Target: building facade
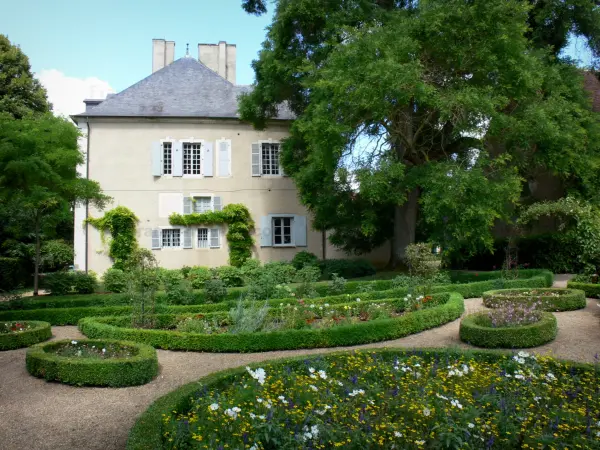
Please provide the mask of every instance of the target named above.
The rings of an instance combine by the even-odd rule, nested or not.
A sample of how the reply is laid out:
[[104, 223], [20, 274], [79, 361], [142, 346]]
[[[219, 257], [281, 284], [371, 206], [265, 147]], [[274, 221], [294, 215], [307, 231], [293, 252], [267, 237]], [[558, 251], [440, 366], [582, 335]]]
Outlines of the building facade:
[[[198, 59], [188, 56], [174, 61], [174, 42], [153, 40], [152, 74], [129, 88], [104, 100], [86, 100], [86, 111], [73, 117], [84, 135], [79, 143], [87, 162], [78, 169], [82, 175], [99, 182], [105, 193], [114, 199], [109, 208], [121, 205], [131, 209], [139, 219], [137, 233], [140, 246], [152, 249], [162, 267], [171, 268], [199, 265], [213, 267], [227, 264], [229, 255], [225, 226], [178, 227], [169, 224], [169, 215], [221, 210], [227, 204], [240, 203], [248, 208], [255, 222], [253, 255], [263, 261], [290, 260], [298, 251], [307, 250], [321, 257], [325, 254], [330, 258], [345, 256], [327, 243], [322, 233], [312, 230], [309, 213], [299, 202], [294, 182], [285, 175], [279, 159], [280, 141], [287, 136], [292, 114], [284, 108], [263, 132], [239, 120], [237, 104], [239, 95], [250, 88], [235, 84], [235, 46], [222, 42], [216, 45], [198, 44]], [[112, 265], [98, 231], [84, 222], [87, 217], [99, 217], [104, 213], [80, 205], [75, 212], [75, 265], [78, 270], [92, 270], [101, 274]]]

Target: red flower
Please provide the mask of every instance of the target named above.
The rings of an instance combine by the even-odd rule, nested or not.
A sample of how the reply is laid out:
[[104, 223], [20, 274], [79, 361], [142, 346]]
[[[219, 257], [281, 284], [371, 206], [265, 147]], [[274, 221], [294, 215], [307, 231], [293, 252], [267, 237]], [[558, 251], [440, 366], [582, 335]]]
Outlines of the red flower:
[[477, 277], [480, 275], [477, 273], [474, 275]]

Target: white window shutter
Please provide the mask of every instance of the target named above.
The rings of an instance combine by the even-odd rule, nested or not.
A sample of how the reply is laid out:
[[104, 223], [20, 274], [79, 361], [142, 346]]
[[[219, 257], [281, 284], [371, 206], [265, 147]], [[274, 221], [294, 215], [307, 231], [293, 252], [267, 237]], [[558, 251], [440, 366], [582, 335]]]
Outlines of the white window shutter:
[[163, 167], [163, 150], [161, 142], [152, 142], [152, 176], [161, 176]]
[[227, 177], [231, 175], [230, 171], [231, 159], [231, 140], [219, 140], [218, 143], [218, 163], [219, 171], [218, 175], [221, 177]]
[[293, 225], [294, 239], [295, 246], [300, 247], [307, 247], [307, 225], [306, 216], [294, 215]]
[[210, 248], [219, 248], [220, 246], [220, 229], [218, 228], [211, 228], [210, 231]]
[[272, 247], [272, 237], [271, 216], [262, 216], [260, 221], [261, 225], [260, 232], [261, 236], [260, 237], [261, 247]]
[[252, 164], [252, 176], [257, 177], [261, 176], [261, 162], [260, 143], [252, 143], [251, 166]]
[[183, 248], [186, 249], [191, 249], [192, 247], [192, 229], [190, 228], [184, 228], [183, 231]]
[[190, 197], [185, 196], [184, 198], [183, 196], [183, 213], [184, 215], [191, 214], [192, 212], [192, 198]]
[[222, 211], [222, 200], [220, 196], [217, 196], [213, 197], [213, 211]]
[[152, 229], [152, 243], [151, 248], [154, 249], [161, 249], [161, 230], [159, 229]]
[[204, 142], [202, 146], [202, 175], [209, 177], [213, 177], [213, 167], [214, 163], [213, 152], [213, 142]]
[[172, 172], [173, 176], [177, 176], [179, 177], [183, 176], [183, 156], [182, 143], [177, 141], [178, 142], [173, 142], [172, 149]]

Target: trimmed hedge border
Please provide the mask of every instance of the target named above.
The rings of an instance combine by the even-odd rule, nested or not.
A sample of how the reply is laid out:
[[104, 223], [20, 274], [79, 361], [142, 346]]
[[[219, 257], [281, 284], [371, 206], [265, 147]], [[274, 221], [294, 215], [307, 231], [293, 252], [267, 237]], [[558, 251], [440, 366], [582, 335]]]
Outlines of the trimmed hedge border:
[[600, 298], [600, 284], [584, 283], [582, 282], [568, 281], [567, 288], [575, 289], [579, 289], [585, 292], [585, 296], [589, 298]]
[[146, 343], [160, 349], [217, 352], [255, 352], [292, 349], [338, 347], [363, 344], [394, 339], [426, 330], [455, 320], [461, 316], [464, 311], [464, 299], [460, 294], [451, 293], [446, 303], [441, 305], [408, 313], [397, 318], [377, 320], [356, 324], [323, 329], [293, 330], [237, 334], [220, 334], [210, 335], [163, 330], [136, 329], [119, 327], [110, 324], [111, 318], [84, 318], [79, 323], [79, 329], [87, 336], [93, 338], [122, 339]]
[[[585, 308], [587, 304], [586, 295], [584, 291], [575, 289], [549, 288], [538, 288], [537, 291], [560, 291], [565, 292], [558, 297], [546, 296], [533, 296], [534, 301], [541, 300], [545, 311], [555, 312], [576, 310]], [[483, 304], [489, 308], [499, 307], [510, 301], [519, 302], [531, 302], [532, 296], [517, 295], [511, 296], [510, 299], [504, 298], [499, 299], [498, 296], [509, 294], [516, 294], [531, 291], [531, 289], [507, 289], [488, 291], [483, 293]]]
[[489, 348], [499, 348], [512, 349], [536, 347], [549, 342], [555, 339], [558, 330], [556, 317], [551, 313], [545, 312], [539, 322], [523, 326], [515, 327], [503, 327], [495, 328], [479, 325], [477, 319], [486, 313], [478, 313], [472, 314], [467, 316], [461, 320], [459, 334], [462, 341], [478, 347]]
[[143, 344], [133, 342], [102, 340], [79, 340], [83, 342], [101, 347], [108, 343], [132, 347], [139, 351], [136, 355], [129, 358], [109, 358], [105, 359], [64, 357], [47, 352], [70, 342], [70, 340], [62, 340], [34, 346], [27, 350], [26, 365], [28, 371], [31, 375], [51, 381], [57, 381], [67, 384], [79, 386], [100, 386], [119, 387], [141, 385], [150, 382], [158, 373], [158, 361], [156, 351], [153, 347]]
[[22, 321], [34, 327], [28, 330], [17, 333], [0, 333], [0, 351], [16, 349], [33, 345], [47, 340], [52, 337], [51, 325], [47, 322], [39, 321]]
[[[110, 306], [106, 307], [50, 308], [31, 310], [22, 310], [0, 311], [0, 320], [44, 320], [49, 322], [53, 325], [75, 325], [81, 319], [87, 317], [101, 317], [131, 314], [131, 308], [127, 306]], [[509, 280], [495, 279], [464, 284], [436, 285], [432, 287], [432, 293], [457, 292], [465, 298], [474, 298], [481, 297], [484, 292], [495, 289], [506, 288], [536, 288], [551, 287], [553, 282], [553, 275], [550, 271], [531, 269], [526, 274], [534, 276], [527, 278]], [[364, 293], [340, 295], [310, 299], [310, 303], [318, 304], [327, 303], [331, 304], [348, 302], [348, 295], [355, 295], [365, 301], [398, 298], [403, 298], [408, 292], [407, 288], [391, 290], [383, 290]], [[203, 305], [175, 306], [165, 307], [165, 310], [160, 312], [176, 314], [191, 313], [207, 313], [221, 311], [226, 311], [237, 305], [237, 300]], [[277, 306], [281, 303], [291, 303], [296, 302], [297, 298], [269, 299], [270, 306]]]
[[[190, 409], [194, 397], [200, 394], [205, 390], [212, 390], [222, 385], [233, 382], [236, 377], [245, 374], [247, 369], [244, 366], [225, 370], [211, 374], [193, 382], [187, 384], [155, 400], [137, 419], [129, 434], [126, 450], [163, 450], [162, 433], [162, 415], [171, 411], [184, 411]], [[465, 350], [442, 348], [415, 349], [365, 349], [360, 352], [375, 353], [383, 357], [388, 356], [409, 357], [413, 355], [430, 355], [437, 356], [440, 360], [461, 355], [472, 356], [487, 362], [495, 362], [499, 358], [511, 356], [506, 351], [498, 350]], [[253, 363], [249, 365], [253, 370], [266, 364], [273, 366], [283, 366], [305, 361], [308, 358], [334, 358], [349, 352], [347, 350], [324, 354], [304, 355], [295, 357], [263, 361], [259, 363]], [[595, 370], [593, 365], [557, 360], [558, 363], [567, 365], [575, 373]]]

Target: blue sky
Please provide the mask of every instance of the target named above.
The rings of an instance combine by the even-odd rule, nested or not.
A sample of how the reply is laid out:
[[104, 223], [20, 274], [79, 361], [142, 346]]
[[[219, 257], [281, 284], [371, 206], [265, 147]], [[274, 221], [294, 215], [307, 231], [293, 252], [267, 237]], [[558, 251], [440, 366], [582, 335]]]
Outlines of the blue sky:
[[[100, 2], [77, 2], [70, 0], [17, 0], [4, 3], [0, 17], [0, 33], [5, 34], [29, 56], [33, 71], [37, 73], [46, 88], [55, 108], [67, 114], [81, 112], [83, 98], [104, 96], [106, 92], [123, 90], [151, 73], [151, 42], [154, 37], [176, 41], [176, 59], [185, 55], [186, 42], [190, 44], [190, 54], [197, 57], [197, 43], [216, 43], [223, 40], [237, 45], [237, 84], [251, 84], [255, 78], [250, 63], [257, 55], [265, 36], [265, 30], [271, 19], [272, 8], [266, 16], [258, 17], [246, 14], [241, 8], [241, 0], [104, 0]], [[585, 43], [580, 40], [572, 43], [568, 53], [589, 65], [589, 56], [585, 49]]]

